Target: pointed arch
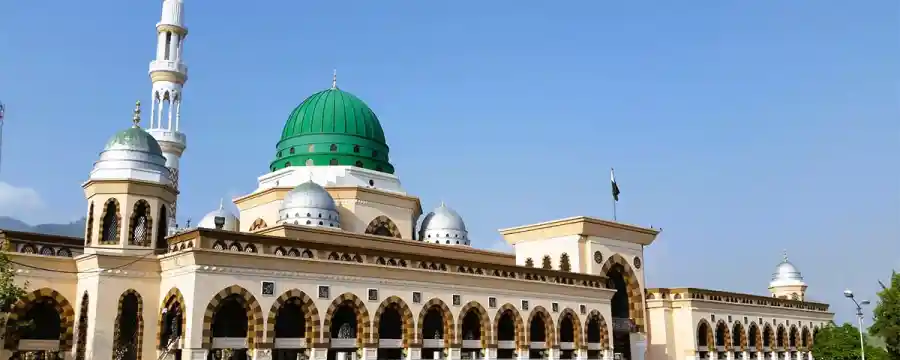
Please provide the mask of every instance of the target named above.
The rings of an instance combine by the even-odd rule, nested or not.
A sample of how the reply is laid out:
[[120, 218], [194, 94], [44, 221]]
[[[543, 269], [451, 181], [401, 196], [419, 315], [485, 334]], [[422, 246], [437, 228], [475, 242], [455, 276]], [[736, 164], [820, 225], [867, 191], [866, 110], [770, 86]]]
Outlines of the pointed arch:
[[[717, 323], [714, 332], [715, 330], [716, 347], [723, 346], [725, 351], [731, 351], [732, 347], [731, 333], [729, 328], [725, 321], [720, 319]], [[723, 343], [723, 345], [718, 344]]]
[[335, 313], [341, 305], [349, 305], [353, 310], [356, 316], [357, 328], [356, 334], [357, 347], [364, 347], [364, 340], [370, 338], [369, 331], [371, 324], [369, 313], [363, 301], [354, 294], [348, 292], [337, 297], [330, 305], [326, 312], [322, 328], [324, 329], [323, 336], [326, 342], [330, 342], [330, 333], [328, 337], [324, 337], [324, 332], [330, 332], [332, 321]]
[[756, 347], [756, 351], [762, 351], [763, 346], [762, 335], [762, 331], [759, 326], [759, 325], [754, 322], [751, 322], [748, 328], [748, 340], [753, 339], [755, 344], [751, 345]]
[[401, 238], [401, 234], [398, 227], [396, 225], [391, 219], [384, 215], [380, 215], [369, 222], [369, 223], [365, 231], [366, 234], [371, 234], [399, 238]]
[[261, 218], [257, 218], [257, 219], [253, 221], [249, 229], [249, 231], [253, 231], [260, 230], [266, 228], [268, 226], [266, 222]]
[[[611, 348], [608, 326], [602, 314], [597, 310], [591, 310], [588, 315], [585, 321], [585, 329], [589, 329], [592, 320], [596, 320], [599, 328], [600, 339], [601, 345], [601, 350], [607, 350]], [[584, 342], [587, 343], [587, 340]]]
[[410, 342], [414, 340], [414, 325], [412, 313], [407, 304], [400, 298], [396, 296], [390, 296], [382, 301], [372, 319], [373, 324], [372, 328], [373, 336], [372, 341], [377, 344], [380, 339], [380, 333], [379, 329], [382, 314], [389, 308], [395, 308], [399, 314], [402, 322], [402, 347], [407, 348]]
[[166, 205], [161, 205], [158, 210], [157, 223], [157, 230], [154, 247], [159, 250], [164, 250], [168, 249], [168, 244], [166, 238], [168, 235], [168, 218], [169, 218]]
[[526, 338], [530, 343], [531, 339], [530, 337], [531, 333], [531, 324], [535, 317], [540, 317], [544, 323], [546, 348], [549, 349], [556, 345], [555, 338], [556, 333], [553, 327], [555, 327], [549, 312], [543, 306], [535, 306], [530, 313], [527, 322], [528, 326], [525, 328], [528, 330], [528, 334]]
[[99, 227], [100, 233], [99, 238], [101, 244], [110, 245], [118, 244], [120, 239], [120, 233], [119, 228], [122, 222], [121, 218], [119, 202], [116, 198], [109, 198], [104, 204], [102, 213], [99, 222]]
[[172, 287], [163, 298], [159, 309], [157, 326], [156, 343], [158, 348], [162, 348], [167, 345], [162, 343], [162, 337], [165, 325], [165, 313], [173, 310], [172, 307], [176, 307], [182, 317], [180, 325], [180, 334], [186, 334], [186, 322], [184, 318], [187, 315], [185, 301], [181, 292], [177, 287]]
[[801, 343], [803, 352], [804, 351], [805, 351], [812, 348], [812, 338], [811, 333], [808, 327], [804, 325], [802, 328], [801, 333], [802, 342]]
[[85, 360], [89, 317], [89, 295], [86, 290], [83, 294], [79, 308], [79, 313], [77, 327], [76, 352], [75, 356], [76, 360]]
[[417, 337], [420, 342], [424, 340], [423, 332], [424, 328], [425, 318], [429, 310], [436, 307], [441, 313], [442, 317], [444, 336], [443, 337], [445, 348], [450, 348], [453, 341], [456, 338], [455, 333], [454, 321], [452, 313], [447, 305], [440, 298], [433, 298], [424, 304], [419, 313], [417, 324]]
[[774, 331], [772, 327], [769, 323], [765, 323], [763, 327], [763, 333], [761, 336], [764, 341], [760, 346], [765, 346], [766, 343], [768, 343], [768, 349], [773, 349], [776, 347]]
[[743, 326], [740, 321], [734, 321], [732, 328], [732, 348], [736, 348], [742, 351], [747, 351], [747, 335], [744, 330]]
[[456, 326], [458, 335], [460, 336], [459, 343], [462, 343], [463, 329], [463, 320], [470, 310], [475, 312], [479, 318], [479, 320], [481, 331], [481, 338], [480, 340], [482, 349], [486, 349], [491, 340], [491, 327], [488, 313], [481, 304], [476, 301], [471, 301], [462, 307], [459, 313]]
[[142, 199], [136, 201], [133, 207], [131, 216], [129, 217], [128, 238], [128, 245], [150, 246], [152, 239], [152, 227], [151, 205], [146, 201]]
[[[114, 325], [114, 350], [124, 345], [123, 340], [130, 336], [135, 354], [134, 359], [141, 360], [143, 337], [143, 301], [141, 296], [135, 289], [128, 289], [121, 294], [117, 303], [118, 307], [117, 314]], [[120, 332], [123, 320], [125, 309], [124, 305], [126, 300], [130, 296], [134, 296], [136, 300], [136, 311], [135, 334], [131, 335], [127, 334], [121, 334]]]
[[783, 324], [778, 324], [776, 330], [775, 338], [776, 340], [775, 347], [781, 349], [787, 348], [786, 344], [788, 340], [787, 337], [787, 333], [786, 329]]
[[264, 323], [261, 307], [253, 295], [249, 291], [238, 285], [233, 285], [218, 292], [210, 301], [205, 309], [203, 321], [203, 331], [202, 348], [207, 349], [211, 349], [213, 332], [211, 331], [215, 314], [221, 307], [225, 299], [232, 295], [237, 295], [242, 300], [248, 321], [247, 335], [248, 349], [256, 349], [256, 344], [263, 341]]
[[[694, 334], [695, 347], [697, 348], [697, 351], [715, 351], [716, 345], [715, 339], [713, 333], [713, 328], [706, 319], [701, 319], [697, 324]], [[706, 349], [701, 349], [702, 344], [700, 343], [700, 339], [704, 339], [706, 343]]]
[[[582, 341], [582, 336], [583, 332], [580, 320], [576, 313], [570, 308], [563, 309], [558, 318], [557, 327], [558, 331], [561, 331], [562, 327], [562, 323], [565, 318], [569, 317], [572, 322], [574, 334], [573, 339], [575, 349], [580, 349], [585, 345]], [[561, 339], [561, 334], [557, 334], [557, 339]]]
[[607, 274], [614, 266], [619, 265], [623, 268], [623, 275], [626, 283], [629, 306], [629, 314], [638, 332], [644, 332], [645, 323], [644, 320], [644, 308], [643, 292], [637, 276], [632, 267], [625, 258], [618, 254], [614, 254], [606, 260], [601, 269], [600, 274]]
[[517, 350], [527, 347], [528, 344], [525, 338], [524, 322], [520, 313], [516, 307], [509, 303], [506, 303], [499, 308], [494, 318], [492, 333], [494, 335], [493, 340], [494, 345], [499, 343], [499, 325], [504, 313], [509, 312], [513, 318], [515, 330], [515, 345]]
[[9, 314], [7, 322], [6, 338], [5, 340], [7, 349], [14, 350], [18, 348], [19, 337], [13, 335], [14, 333], [10, 327], [16, 323], [18, 319], [25, 319], [29, 310], [36, 305], [38, 301], [45, 300], [49, 300], [59, 315], [60, 319], [60, 342], [59, 349], [63, 351], [70, 351], [73, 345], [75, 316], [74, 309], [68, 300], [60, 293], [50, 288], [41, 288], [27, 294], [16, 302]]
[[788, 347], [791, 348], [799, 348], [798, 344], [800, 341], [799, 330], [795, 323], [790, 326], [788, 340]]
[[90, 200], [88, 212], [86, 220], [85, 239], [85, 246], [89, 246], [93, 245], [92, 242], [92, 238], [94, 218], [94, 202]]
[[302, 291], [298, 289], [291, 289], [280, 295], [274, 302], [270, 309], [266, 326], [266, 333], [265, 340], [273, 345], [276, 335], [275, 330], [277, 322], [279, 310], [287, 303], [293, 299], [299, 300], [300, 306], [303, 313], [305, 328], [304, 338], [308, 348], [312, 348], [315, 341], [320, 338], [320, 317], [317, 309], [312, 299]]

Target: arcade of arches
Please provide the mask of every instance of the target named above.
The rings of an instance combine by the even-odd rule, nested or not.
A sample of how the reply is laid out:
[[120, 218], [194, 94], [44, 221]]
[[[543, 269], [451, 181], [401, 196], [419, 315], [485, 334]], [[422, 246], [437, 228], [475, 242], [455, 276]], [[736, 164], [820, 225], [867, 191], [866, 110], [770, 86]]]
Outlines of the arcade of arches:
[[746, 325], [740, 321], [733, 321], [731, 325], [721, 319], [713, 326], [703, 318], [696, 326], [694, 341], [696, 346], [697, 359], [787, 359], [798, 360], [807, 359], [812, 360], [811, 348], [820, 327], [794, 324], [790, 325], [782, 324], [773, 325], [767, 322], [760, 325], [753, 321]]
[[[223, 354], [234, 360], [256, 359], [255, 350], [268, 351], [272, 359], [285, 360], [316, 358], [351, 360], [374, 356], [378, 359], [406, 359], [410, 352], [418, 352], [421, 359], [448, 358], [470, 359], [489, 358], [529, 358], [596, 359], [610, 358], [611, 344], [606, 318], [596, 309], [577, 309], [535, 306], [527, 311], [508, 302], [490, 309], [475, 300], [452, 308], [437, 297], [420, 304], [408, 304], [400, 297], [390, 296], [379, 303], [365, 302], [350, 292], [335, 297], [327, 309], [318, 309], [310, 296], [296, 288], [282, 293], [265, 312], [251, 292], [239, 286], [231, 286], [216, 293], [204, 309], [202, 347], [210, 360], [220, 359]], [[39, 355], [35, 359], [55, 359], [55, 350], [62, 356], [71, 351], [75, 360], [90, 358], [85, 351], [87, 333], [91, 332], [87, 324], [89, 293], [84, 293], [77, 314], [74, 306], [58, 292], [45, 288], [33, 292], [15, 306], [9, 319], [32, 321], [38, 326], [28, 329], [7, 328], [6, 348], [14, 359], [24, 359], [29, 351]], [[151, 304], [136, 290], [128, 289], [119, 297], [113, 338], [110, 345], [127, 360], [142, 360], [148, 357], [142, 346], [152, 344], [155, 351], [171, 351], [177, 360], [183, 357], [177, 349], [185, 344], [187, 316], [193, 316], [178, 288], [171, 288], [156, 309], [143, 309]], [[146, 320], [152, 320], [156, 339], [147, 339], [143, 329]], [[313, 356], [313, 351], [320, 351], [326, 356]], [[157, 319], [144, 319], [152, 313]]]

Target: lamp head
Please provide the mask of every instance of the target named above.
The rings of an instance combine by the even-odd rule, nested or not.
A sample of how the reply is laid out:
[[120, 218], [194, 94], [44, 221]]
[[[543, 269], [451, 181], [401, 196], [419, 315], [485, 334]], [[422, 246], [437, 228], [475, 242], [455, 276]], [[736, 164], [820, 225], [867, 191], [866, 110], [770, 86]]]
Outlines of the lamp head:
[[844, 296], [848, 298], [853, 298], [853, 296], [854, 296], [852, 291], [848, 289], [843, 292]]
[[864, 300], [859, 304], [864, 305], [869, 305], [870, 303], [870, 301], [868, 300]]

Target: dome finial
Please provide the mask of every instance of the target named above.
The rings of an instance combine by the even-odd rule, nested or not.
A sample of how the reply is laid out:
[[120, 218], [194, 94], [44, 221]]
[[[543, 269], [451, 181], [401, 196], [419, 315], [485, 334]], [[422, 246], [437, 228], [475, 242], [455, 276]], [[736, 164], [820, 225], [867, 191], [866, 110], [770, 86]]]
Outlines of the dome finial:
[[333, 78], [332, 89], [337, 89], [337, 71], [335, 68], [333, 71]]
[[133, 111], [133, 120], [132, 118], [133, 123], [133, 127], [137, 128], [138, 127], [141, 120], [140, 116], [141, 112], [140, 105], [141, 105], [140, 101], [136, 101], [135, 107]]
[[783, 262], [788, 262], [788, 257], [787, 250], [785, 249], [783, 249]]
[[224, 208], [224, 198], [220, 198], [220, 205], [219, 210], [223, 210]]

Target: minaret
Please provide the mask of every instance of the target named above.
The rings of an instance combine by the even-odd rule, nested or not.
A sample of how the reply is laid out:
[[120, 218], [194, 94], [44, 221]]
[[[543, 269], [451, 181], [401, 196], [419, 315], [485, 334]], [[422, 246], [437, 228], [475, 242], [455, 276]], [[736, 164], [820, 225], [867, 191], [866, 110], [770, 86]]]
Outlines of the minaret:
[[[163, 0], [161, 21], [156, 25], [157, 35], [156, 59], [150, 62], [149, 75], [152, 82], [152, 98], [148, 131], [159, 143], [169, 169], [172, 184], [177, 191], [179, 180], [179, 161], [186, 147], [186, 135], [180, 131], [180, 113], [183, 96], [182, 89], [187, 79], [187, 67], [182, 60], [184, 40], [188, 32], [184, 24], [184, 7], [183, 0]], [[175, 228], [176, 205], [172, 202], [168, 221], [170, 230]]]

